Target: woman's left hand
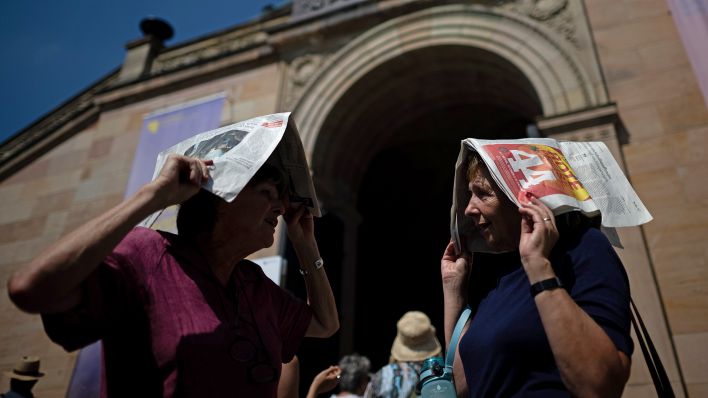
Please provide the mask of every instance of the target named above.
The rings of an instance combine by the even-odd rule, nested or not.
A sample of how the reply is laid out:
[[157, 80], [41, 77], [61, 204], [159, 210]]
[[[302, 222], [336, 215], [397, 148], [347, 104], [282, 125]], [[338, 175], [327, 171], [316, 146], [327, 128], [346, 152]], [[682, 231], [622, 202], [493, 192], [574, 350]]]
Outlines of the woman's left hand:
[[535, 197], [530, 197], [529, 203], [523, 203], [519, 210], [521, 216], [521, 233], [519, 247], [519, 253], [523, 264], [527, 274], [532, 280], [532, 274], [537, 273], [545, 273], [552, 272], [548, 258], [552, 249], [557, 241], [559, 236], [557, 228], [555, 224], [555, 218], [552, 212], [548, 207]]
[[295, 246], [301, 243], [310, 243], [314, 242], [314, 220], [312, 215], [307, 207], [303, 205], [294, 209], [288, 209], [284, 215], [287, 227], [288, 236]]
[[292, 243], [299, 261], [300, 269], [304, 276], [307, 293], [307, 301], [313, 313], [310, 323], [304, 335], [310, 337], [327, 338], [332, 336], [339, 328], [339, 320], [337, 308], [333, 293], [325, 271], [314, 234], [314, 217], [306, 206], [302, 205], [300, 207], [288, 209], [284, 215], [287, 226], [288, 236]]

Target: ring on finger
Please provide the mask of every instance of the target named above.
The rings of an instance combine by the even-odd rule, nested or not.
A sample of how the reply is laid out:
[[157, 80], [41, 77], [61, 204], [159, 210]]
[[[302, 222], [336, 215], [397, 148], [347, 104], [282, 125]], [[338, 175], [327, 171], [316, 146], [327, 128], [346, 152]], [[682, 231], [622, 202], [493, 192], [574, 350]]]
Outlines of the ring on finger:
[[544, 217], [543, 220], [544, 222], [548, 222], [552, 220], [551, 219], [550, 217]]

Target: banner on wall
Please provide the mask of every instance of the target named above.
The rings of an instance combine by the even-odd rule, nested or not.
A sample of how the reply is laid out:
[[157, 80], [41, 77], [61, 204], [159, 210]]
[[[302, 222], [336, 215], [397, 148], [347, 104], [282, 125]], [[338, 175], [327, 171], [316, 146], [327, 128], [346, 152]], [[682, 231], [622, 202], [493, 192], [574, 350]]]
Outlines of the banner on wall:
[[695, 74], [705, 102], [708, 107], [708, 51], [706, 51], [706, 43], [708, 43], [708, 2], [704, 0], [667, 0], [673, 17]]
[[125, 192], [125, 197], [129, 197], [143, 185], [151, 181], [157, 155], [162, 151], [196, 134], [217, 128], [220, 124], [223, 105], [225, 98], [224, 93], [204, 98], [187, 103], [157, 111], [149, 114], [144, 118], [131, 172]]

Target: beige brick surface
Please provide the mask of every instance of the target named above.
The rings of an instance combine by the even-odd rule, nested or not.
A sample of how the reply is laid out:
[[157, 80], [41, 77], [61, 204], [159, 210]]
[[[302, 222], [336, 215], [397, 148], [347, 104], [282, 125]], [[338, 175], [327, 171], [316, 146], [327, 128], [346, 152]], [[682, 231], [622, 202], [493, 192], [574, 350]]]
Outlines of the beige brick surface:
[[[639, 18], [627, 23], [620, 23], [604, 29], [595, 30], [594, 34], [598, 48], [601, 53], [625, 50], [635, 48], [649, 44], [667, 40], [678, 40], [678, 34], [672, 19], [669, 15], [658, 15]], [[589, 5], [588, 9], [593, 9], [595, 5]]]
[[631, 107], [620, 104], [619, 108], [622, 119], [627, 126], [632, 126], [630, 131], [629, 131], [631, 142], [640, 142], [645, 139], [663, 135], [664, 131], [658, 111], [656, 103], [651, 104], [647, 104]]
[[69, 208], [75, 197], [75, 189], [66, 189], [66, 190], [54, 192], [39, 196], [32, 209], [32, 213], [35, 217], [55, 211], [64, 210]]
[[5, 181], [3, 185], [11, 185], [15, 182], [31, 180], [36, 178], [45, 176], [49, 170], [49, 159], [45, 158], [33, 162], [21, 169], [16, 173], [12, 175]]
[[614, 28], [626, 22], [627, 20], [630, 9], [626, 1], [600, 0], [594, 0], [592, 5], [587, 8], [591, 18], [592, 25], [596, 32], [601, 32], [604, 30]]
[[699, 384], [695, 383], [691, 383], [687, 385], [688, 395], [690, 397], [708, 397], [708, 383], [703, 383]]
[[662, 72], [648, 72], [639, 74], [635, 77], [618, 81], [614, 84], [609, 85], [609, 89], [611, 97], [625, 106], [633, 106], [654, 103], [659, 97], [664, 101], [675, 101], [694, 89], [689, 83], [685, 75], [681, 73], [669, 73], [661, 71]]
[[645, 70], [644, 62], [639, 52], [633, 49], [625, 51], [619, 51], [607, 57], [603, 64], [606, 78], [608, 82], [615, 82], [635, 78], [641, 75]]
[[[644, 227], [645, 235], [676, 347], [680, 365], [686, 379], [689, 396], [706, 396], [705, 366], [708, 326], [708, 242], [708, 201], [705, 183], [708, 179], [708, 111], [665, 1], [651, 0], [596, 0], [585, 2], [612, 100], [617, 101], [621, 116], [631, 136], [631, 144], [624, 147], [625, 158], [632, 182], [643, 201], [655, 218]], [[653, 389], [638, 384], [628, 387], [625, 396], [653, 396]]]
[[685, 51], [681, 43], [674, 40], [666, 40], [653, 43], [649, 43], [638, 47], [637, 52], [643, 67], [647, 70], [667, 70], [676, 67], [684, 67], [688, 65], [688, 60], [685, 55]]
[[[646, 384], [628, 384], [625, 388], [622, 398], [642, 398], [653, 397], [657, 395], [654, 385], [650, 383]], [[680, 388], [680, 382], [676, 381], [671, 381], [673, 387], [677, 397], [685, 397]]]
[[35, 236], [40, 235], [44, 229], [47, 219], [46, 215], [40, 217], [36, 217], [25, 220], [0, 225], [0, 244], [4, 243], [30, 239]]
[[[670, 244], [656, 245], [653, 251], [657, 273], [659, 277], [659, 283], [666, 307], [669, 321], [672, 327], [672, 331], [677, 334], [690, 333], [699, 333], [708, 330], [708, 286], [705, 282], [708, 278], [708, 254], [701, 241], [693, 241], [689, 239], [685, 242], [671, 242]], [[701, 233], [708, 233], [708, 228], [704, 228]]]
[[88, 152], [88, 158], [91, 159], [102, 158], [109, 154], [115, 137], [106, 137], [104, 138], [100, 138], [92, 142], [91, 146]]
[[696, 86], [692, 86], [689, 90], [685, 91], [682, 95], [669, 101], [663, 102], [657, 105], [664, 129], [668, 133], [679, 132], [687, 129], [691, 129], [708, 124], [708, 111], [702, 97]]
[[677, 348], [684, 373], [686, 383], [691, 384], [708, 384], [708, 332], [704, 333], [686, 334], [677, 334], [675, 339]]

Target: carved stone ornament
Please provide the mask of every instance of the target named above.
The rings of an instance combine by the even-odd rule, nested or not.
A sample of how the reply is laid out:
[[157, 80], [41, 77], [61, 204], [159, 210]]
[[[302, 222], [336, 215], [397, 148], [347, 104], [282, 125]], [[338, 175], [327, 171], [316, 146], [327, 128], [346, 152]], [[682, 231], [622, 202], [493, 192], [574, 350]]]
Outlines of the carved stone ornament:
[[294, 59], [288, 66], [287, 75], [287, 87], [284, 104], [285, 108], [290, 109], [297, 101], [301, 96], [304, 88], [314, 76], [322, 64], [324, 59], [323, 55], [315, 54], [307, 54]]
[[364, 2], [367, 0], [294, 0], [292, 8], [292, 16], [294, 20], [301, 20], [328, 12], [351, 5], [351, 4]]
[[152, 69], [153, 74], [169, 71], [205, 60], [215, 58], [227, 54], [232, 53], [251, 46], [263, 43], [267, 40], [267, 34], [263, 31], [237, 37], [230, 35], [225, 35], [217, 38], [217, 40], [206, 40], [193, 46], [187, 50], [181, 49], [179, 51], [167, 52], [159, 56], [154, 62]]
[[322, 56], [313, 54], [309, 54], [296, 58], [290, 65], [289, 72], [290, 78], [294, 85], [300, 86], [304, 86], [319, 67], [322, 60]]
[[506, 9], [514, 11], [528, 16], [552, 28], [562, 34], [564, 38], [576, 46], [578, 45], [577, 39], [575, 33], [575, 22], [569, 11], [568, 0], [498, 0], [497, 4]]

